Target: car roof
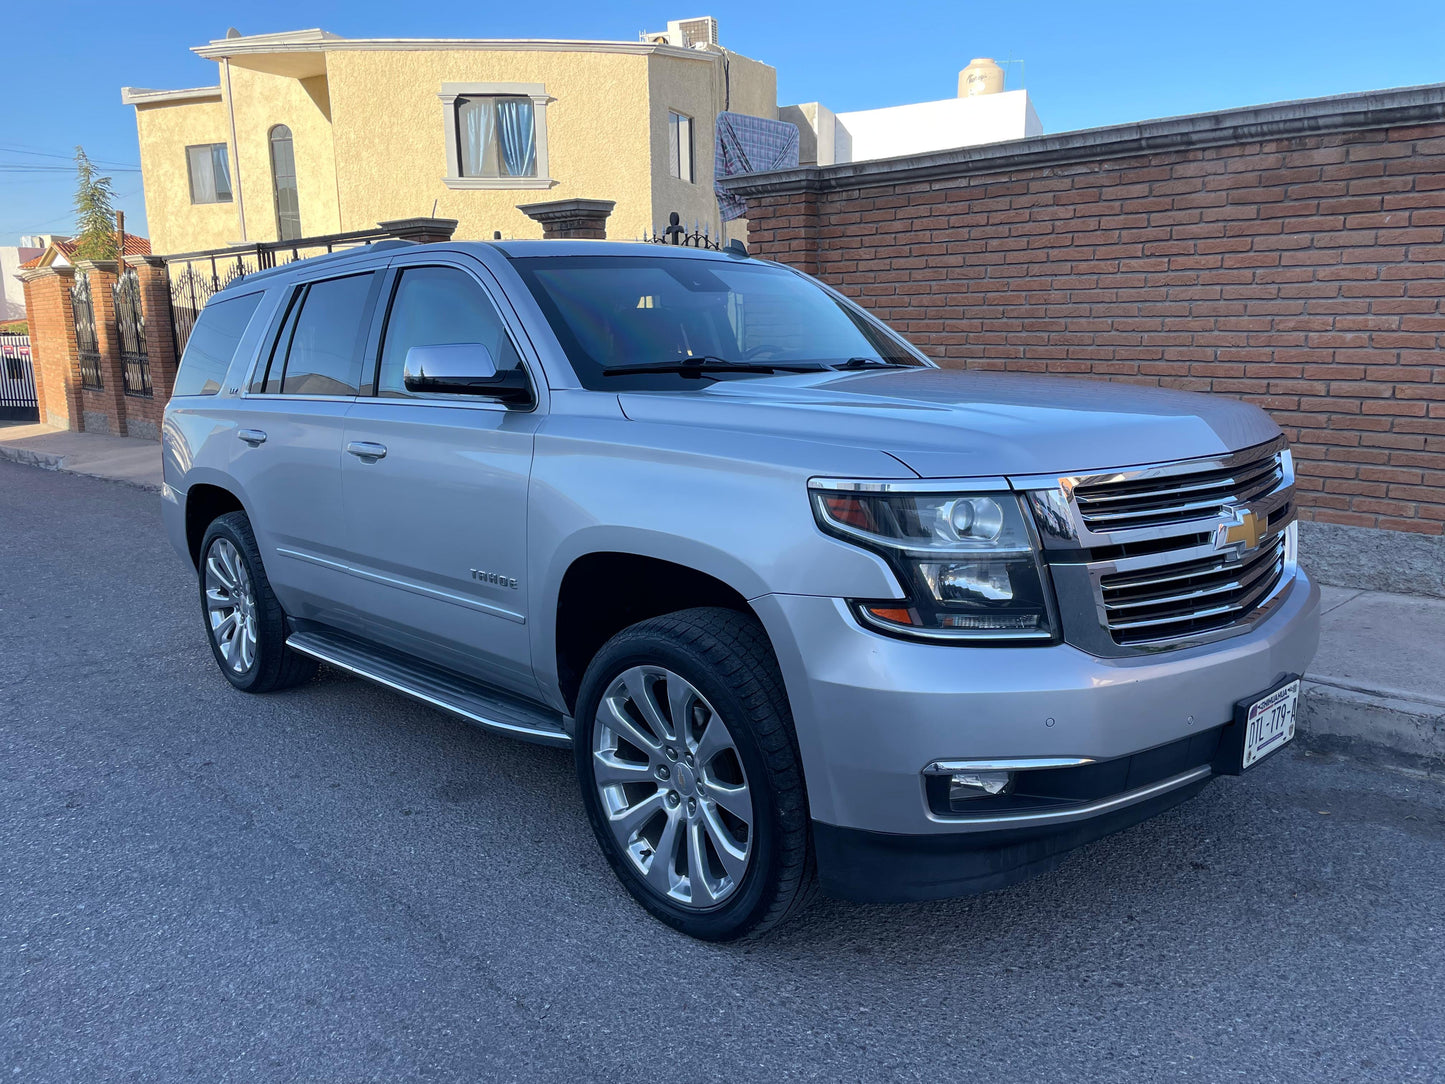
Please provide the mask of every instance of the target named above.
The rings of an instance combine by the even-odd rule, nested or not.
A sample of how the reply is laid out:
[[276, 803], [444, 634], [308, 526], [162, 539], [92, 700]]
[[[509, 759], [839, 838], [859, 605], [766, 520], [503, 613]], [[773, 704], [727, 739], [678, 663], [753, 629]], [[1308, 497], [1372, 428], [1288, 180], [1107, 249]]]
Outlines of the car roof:
[[635, 256], [722, 261], [734, 261], [742, 257], [738, 254], [721, 251], [633, 241], [571, 240], [452, 241], [420, 245], [410, 241], [389, 239], [340, 251], [300, 259], [239, 276], [222, 290], [239, 290], [293, 275], [308, 276], [317, 270], [342, 271], [349, 264], [364, 264], [371, 259], [391, 254], [400, 248], [413, 249], [432, 247], [453, 251], [475, 249], [498, 251], [510, 260], [549, 256]]

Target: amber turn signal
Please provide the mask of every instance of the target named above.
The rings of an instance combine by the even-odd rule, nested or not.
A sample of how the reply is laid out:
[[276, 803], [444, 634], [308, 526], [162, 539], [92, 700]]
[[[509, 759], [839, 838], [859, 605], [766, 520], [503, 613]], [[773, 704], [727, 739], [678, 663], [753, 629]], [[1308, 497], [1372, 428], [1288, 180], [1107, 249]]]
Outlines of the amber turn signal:
[[869, 614], [882, 620], [901, 625], [918, 625], [912, 610], [905, 608], [878, 606], [867, 606], [865, 608]]

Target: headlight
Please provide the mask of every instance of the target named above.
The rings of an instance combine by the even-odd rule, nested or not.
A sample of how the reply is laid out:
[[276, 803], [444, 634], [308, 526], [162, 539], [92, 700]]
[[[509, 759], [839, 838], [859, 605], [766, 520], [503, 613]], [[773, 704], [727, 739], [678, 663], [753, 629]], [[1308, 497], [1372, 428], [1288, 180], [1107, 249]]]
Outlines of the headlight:
[[878, 552], [890, 562], [911, 596], [906, 600], [852, 602], [864, 623], [898, 635], [934, 640], [1052, 640], [1054, 635], [1037, 545], [1018, 496], [1011, 492], [969, 493], [922, 493], [891, 491], [885, 483], [841, 483], [817, 480], [810, 484], [814, 513], [821, 528], [827, 533]]

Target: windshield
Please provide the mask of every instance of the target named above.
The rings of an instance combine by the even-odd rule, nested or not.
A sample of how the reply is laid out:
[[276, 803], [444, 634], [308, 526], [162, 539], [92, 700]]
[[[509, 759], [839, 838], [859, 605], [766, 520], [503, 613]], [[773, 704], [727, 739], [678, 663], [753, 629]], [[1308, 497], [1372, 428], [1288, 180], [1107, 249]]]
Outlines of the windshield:
[[[783, 268], [752, 262], [641, 255], [526, 257], [512, 261], [553, 327], [583, 387], [596, 390], [655, 389], [698, 389], [718, 379], [756, 378], [771, 371], [871, 364], [926, 365], [900, 338], [842, 303], [810, 281]], [[663, 371], [637, 372], [638, 367]]]

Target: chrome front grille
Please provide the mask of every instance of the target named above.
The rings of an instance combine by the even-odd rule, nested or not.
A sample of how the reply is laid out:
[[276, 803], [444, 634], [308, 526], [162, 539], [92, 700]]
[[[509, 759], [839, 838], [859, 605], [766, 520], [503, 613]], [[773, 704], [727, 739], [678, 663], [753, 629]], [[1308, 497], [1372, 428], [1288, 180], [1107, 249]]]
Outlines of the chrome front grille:
[[1285, 570], [1289, 554], [1288, 532], [1282, 531], [1253, 552], [1238, 560], [1215, 553], [1205, 558], [1101, 575], [1099, 585], [1105, 622], [1116, 644], [1139, 645], [1215, 631], [1233, 626], [1274, 590]]
[[1014, 487], [1028, 491], [1060, 608], [1065, 640], [1098, 656], [1130, 655], [1204, 643], [1248, 631], [1285, 596], [1297, 570], [1293, 463], [1282, 437], [1273, 441], [1227, 455], [1070, 476], [1013, 478]]
[[1146, 478], [1125, 474], [1076, 486], [1073, 494], [1083, 525], [1092, 532], [1105, 533], [1128, 529], [1165, 526], [1218, 516], [1231, 506], [1245, 505], [1273, 491], [1285, 476], [1281, 453], [1278, 449], [1251, 460], [1245, 460], [1225, 468], [1178, 474], [1161, 474]]

